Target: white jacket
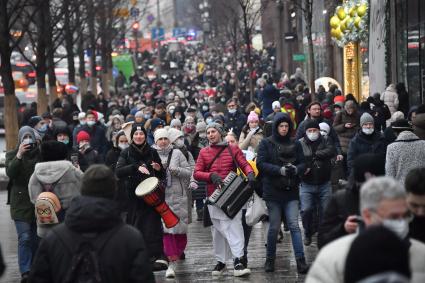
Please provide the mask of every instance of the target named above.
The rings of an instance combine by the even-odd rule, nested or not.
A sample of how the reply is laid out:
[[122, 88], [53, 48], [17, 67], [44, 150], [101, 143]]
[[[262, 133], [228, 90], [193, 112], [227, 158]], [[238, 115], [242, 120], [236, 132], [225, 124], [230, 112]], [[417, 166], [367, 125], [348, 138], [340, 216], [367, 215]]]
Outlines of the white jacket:
[[390, 84], [382, 94], [381, 92], [380, 98], [388, 107], [391, 113], [391, 115], [395, 112], [397, 111], [399, 104], [398, 95], [394, 85], [392, 84]]
[[[351, 245], [357, 234], [351, 234], [340, 238], [330, 243], [322, 248], [316, 258], [307, 275], [305, 283], [344, 283], [344, 277], [346, 258], [350, 249]], [[410, 239], [411, 245], [409, 250], [410, 258], [410, 267], [412, 274], [411, 283], [421, 283], [425, 282], [425, 244], [413, 239]]]

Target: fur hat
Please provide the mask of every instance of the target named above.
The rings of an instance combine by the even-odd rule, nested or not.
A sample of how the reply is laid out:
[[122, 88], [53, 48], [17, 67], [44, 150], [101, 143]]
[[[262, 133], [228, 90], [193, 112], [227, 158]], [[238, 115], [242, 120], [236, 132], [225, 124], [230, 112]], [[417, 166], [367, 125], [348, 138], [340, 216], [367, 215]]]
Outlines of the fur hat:
[[374, 118], [368, 113], [366, 112], [362, 114], [360, 118], [360, 125], [361, 127], [365, 124], [368, 123], [374, 123]]
[[257, 113], [253, 111], [252, 110], [248, 116], [247, 120], [248, 124], [249, 122], [253, 122], [257, 121], [258, 123], [259, 119]]
[[170, 141], [170, 143], [174, 143], [177, 139], [184, 136], [183, 132], [179, 130], [174, 128], [170, 128], [168, 131], [168, 137]]
[[162, 128], [161, 128], [157, 130], [156, 130], [154, 134], [154, 139], [155, 143], [161, 138], [165, 138], [169, 139], [168, 132], [166, 129]]
[[208, 131], [208, 129], [213, 128], [217, 130], [221, 135], [223, 138], [226, 134], [226, 133], [222, 125], [218, 123], [214, 122], [210, 123], [206, 126], [206, 131]]
[[68, 156], [68, 151], [67, 146], [63, 143], [58, 141], [53, 140], [49, 141], [42, 142], [40, 147], [41, 155], [43, 162], [52, 161], [65, 160]]
[[108, 167], [104, 165], [99, 164], [95, 164], [90, 166], [84, 174], [82, 181], [81, 190], [81, 194], [86, 196], [101, 197], [109, 199], [113, 199], [116, 191], [117, 185], [115, 176], [112, 170]]
[[88, 133], [85, 131], [82, 131], [78, 132], [78, 133], [76, 137], [77, 143], [80, 143], [81, 141], [86, 140], [90, 141], [90, 137], [89, 133]]

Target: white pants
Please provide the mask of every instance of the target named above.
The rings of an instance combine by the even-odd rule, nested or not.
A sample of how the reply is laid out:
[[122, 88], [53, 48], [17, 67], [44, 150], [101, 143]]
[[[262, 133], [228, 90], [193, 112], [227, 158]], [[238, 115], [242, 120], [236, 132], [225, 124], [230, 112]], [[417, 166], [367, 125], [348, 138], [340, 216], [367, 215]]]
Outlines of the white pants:
[[241, 258], [244, 254], [244, 236], [241, 215], [241, 211], [232, 219], [229, 218], [225, 219], [221, 219], [210, 217], [213, 224], [211, 228], [213, 240], [213, 244], [214, 252], [217, 261], [224, 263], [228, 260], [234, 258]]

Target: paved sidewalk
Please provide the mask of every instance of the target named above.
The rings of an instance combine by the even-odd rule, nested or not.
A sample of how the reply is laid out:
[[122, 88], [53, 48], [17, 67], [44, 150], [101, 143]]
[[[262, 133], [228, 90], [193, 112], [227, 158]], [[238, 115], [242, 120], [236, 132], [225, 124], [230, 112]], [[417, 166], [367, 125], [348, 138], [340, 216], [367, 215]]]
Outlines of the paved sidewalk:
[[[248, 259], [252, 274], [246, 278], [233, 278], [233, 263], [227, 262], [228, 270], [221, 278], [212, 278], [211, 272], [216, 263], [212, 250], [212, 240], [210, 228], [203, 228], [201, 222], [195, 222], [189, 226], [189, 233], [188, 246], [186, 250], [186, 260], [182, 261], [177, 264], [176, 271], [177, 276], [175, 280], [166, 279], [164, 271], [155, 274], [157, 282], [304, 282], [304, 277], [298, 275], [296, 271], [296, 265], [292, 249], [289, 232], [284, 232], [284, 241], [278, 245], [276, 264], [276, 271], [273, 273], [265, 273], [263, 267], [265, 259], [265, 238], [263, 234], [261, 224], [256, 225], [253, 230], [250, 241]], [[6, 273], [0, 280], [0, 282], [15, 283], [19, 282], [20, 277], [17, 262], [17, 240], [15, 228], [10, 218], [9, 207], [5, 205], [6, 199], [6, 192], [2, 191], [0, 195], [0, 241], [7, 266]], [[311, 262], [314, 258], [317, 252], [317, 248], [314, 241], [313, 244], [305, 249], [307, 261]]]

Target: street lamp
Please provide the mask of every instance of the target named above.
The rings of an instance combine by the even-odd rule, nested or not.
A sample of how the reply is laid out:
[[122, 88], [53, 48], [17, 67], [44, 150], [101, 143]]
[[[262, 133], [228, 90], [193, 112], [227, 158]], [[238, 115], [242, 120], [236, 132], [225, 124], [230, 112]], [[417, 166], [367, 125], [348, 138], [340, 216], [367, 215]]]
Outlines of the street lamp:
[[138, 36], [139, 26], [140, 28], [139, 22], [135, 21], [132, 25], [133, 35], [135, 42], [135, 48], [134, 53], [136, 57], [137, 59], [138, 57], [138, 51], [139, 47]]

